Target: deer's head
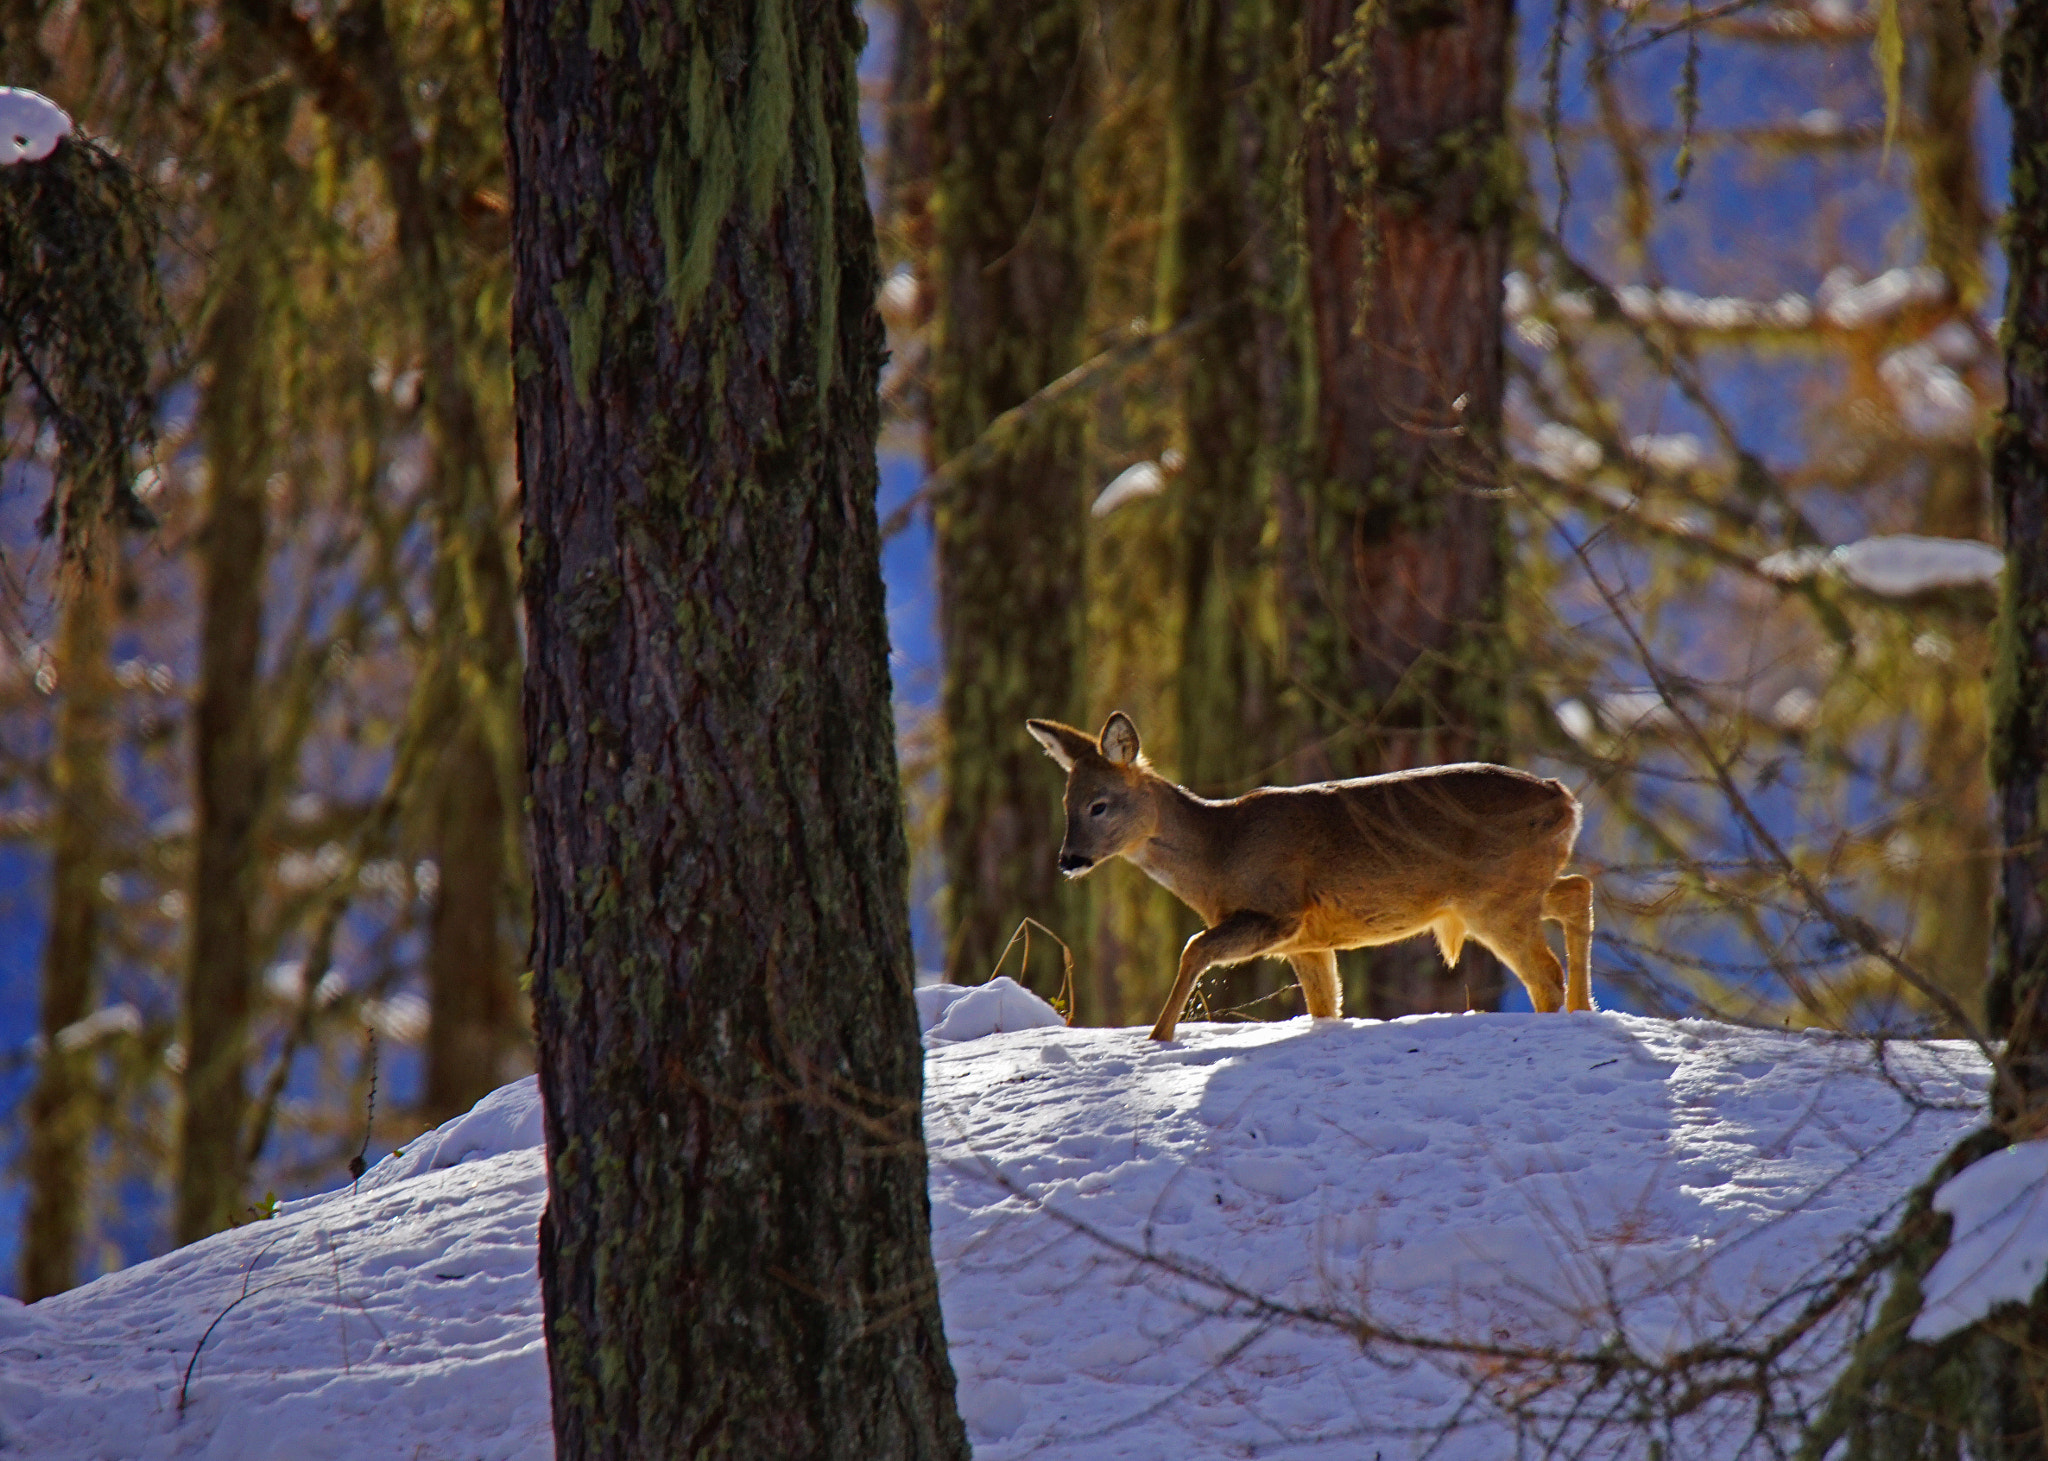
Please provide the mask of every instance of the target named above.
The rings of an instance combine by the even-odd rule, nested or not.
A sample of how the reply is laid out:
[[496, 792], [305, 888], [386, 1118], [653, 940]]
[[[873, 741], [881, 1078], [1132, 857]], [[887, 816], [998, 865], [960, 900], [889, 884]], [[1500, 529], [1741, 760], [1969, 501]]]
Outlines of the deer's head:
[[1055, 721], [1027, 720], [1027, 729], [1068, 776], [1064, 799], [1066, 827], [1058, 862], [1061, 872], [1070, 878], [1082, 876], [1109, 857], [1129, 853], [1154, 833], [1157, 814], [1146, 784], [1154, 777], [1141, 753], [1138, 733], [1129, 717], [1120, 711], [1110, 716], [1099, 738]]

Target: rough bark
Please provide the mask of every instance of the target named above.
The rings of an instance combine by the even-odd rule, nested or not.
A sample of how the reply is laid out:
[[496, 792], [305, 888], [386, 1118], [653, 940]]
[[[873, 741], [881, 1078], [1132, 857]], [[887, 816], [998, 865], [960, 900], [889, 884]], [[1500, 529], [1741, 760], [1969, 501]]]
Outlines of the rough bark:
[[2039, 1137], [2048, 1121], [2048, 342], [2048, 6], [2020, 5], [2007, 10], [2000, 79], [2012, 120], [2011, 199], [2005, 230], [2009, 264], [2004, 331], [2007, 399], [1990, 454], [1993, 494], [2007, 552], [1992, 677], [1991, 772], [2000, 844], [1987, 1017], [2006, 1043], [1991, 1094], [1993, 1124], [1967, 1137], [1906, 1205], [1891, 1292], [1801, 1449], [1806, 1461], [1933, 1461], [1967, 1455], [1979, 1461], [2032, 1461], [2048, 1452], [2048, 1285], [1931, 1345], [1912, 1341], [1907, 1333], [1920, 1310], [1924, 1277], [1948, 1246], [1950, 1219], [1931, 1210], [1932, 1194], [1947, 1177], [2016, 1140]]
[[939, 1316], [919, 1115], [923, 1074], [911, 990], [906, 850], [893, 744], [875, 493], [879, 351], [875, 246], [861, 172], [856, 63], [863, 28], [851, 3], [514, 3], [508, 8], [504, 89], [514, 192], [515, 336], [529, 646], [525, 707], [533, 812], [536, 1010], [550, 1167], [540, 1258], [557, 1446], [561, 1457], [966, 1457]]
[[[1502, 297], [1515, 166], [1504, 126], [1513, 9], [1509, 0], [1407, 0], [1373, 11], [1336, 0], [1310, 0], [1305, 22], [1311, 117], [1304, 169], [1307, 281], [1314, 335], [1317, 461], [1281, 514], [1283, 585], [1289, 600], [1291, 665], [1315, 739], [1297, 765], [1303, 776], [1352, 775], [1467, 759], [1497, 759], [1505, 750], [1501, 654], [1505, 528], [1500, 502], [1481, 493], [1495, 484], [1503, 385]], [[1496, 1005], [1501, 985], [1499, 963], [1469, 950], [1461, 968], [1446, 972], [1427, 942], [1409, 942], [1371, 955], [1360, 1012], [1378, 1015]]]
[[[1039, 751], [1021, 727], [1031, 715], [1081, 720], [1078, 667], [1084, 604], [1086, 493], [1083, 420], [1074, 410], [1052, 410], [1033, 423], [997, 461], [962, 471], [934, 507], [939, 615], [945, 662], [941, 702], [947, 733], [941, 842], [948, 893], [947, 971], [958, 982], [984, 979], [1021, 919], [1030, 914], [1078, 943], [1086, 903], [1056, 872], [1062, 817]], [[1080, 362], [1088, 269], [1082, 202], [1073, 155], [1088, 114], [1084, 8], [1073, 0], [1036, 5], [962, 0], [941, 11], [934, 34], [932, 111], [935, 345], [932, 375], [932, 446], [942, 461], [970, 446], [994, 418]]]
[[114, 563], [109, 526], [91, 525], [63, 569], [64, 597], [56, 658], [59, 696], [50, 767], [53, 791], [49, 919], [43, 954], [40, 1023], [43, 1053], [27, 1104], [24, 1173], [29, 1191], [21, 1235], [21, 1299], [30, 1302], [68, 1289], [77, 1282], [84, 1221], [83, 1207], [93, 1123], [92, 1051], [67, 1042], [63, 1033], [92, 1012], [102, 925], [100, 889], [111, 804], [109, 754], [112, 731], [112, 688], [108, 660]]
[[[193, 713], [195, 829], [183, 1014], [186, 1057], [173, 1234], [179, 1244], [194, 1241], [226, 1226], [244, 1205], [248, 1037], [256, 977], [253, 926], [258, 886], [257, 837], [267, 778], [257, 674], [261, 638], [272, 368], [263, 350], [262, 272], [248, 239], [233, 237], [222, 244], [228, 275], [207, 323], [202, 350], [211, 371], [200, 418], [209, 467], [206, 513], [198, 544], [202, 566], [200, 685]], [[236, 188], [233, 164], [223, 167], [223, 189]], [[254, 198], [246, 195], [228, 206], [254, 212]]]
[[2048, 9], [2022, 5], [2009, 11], [2001, 61], [2001, 85], [2012, 117], [2010, 208], [2006, 224], [2009, 267], [2004, 330], [2007, 398], [1992, 447], [1992, 490], [2006, 553], [1991, 686], [1991, 773], [2000, 849], [1993, 928], [1993, 970], [1987, 1006], [1993, 1029], [2008, 1039], [2005, 1076], [1998, 1088], [1994, 1111], [2019, 1136], [2031, 1136], [2048, 1123]]

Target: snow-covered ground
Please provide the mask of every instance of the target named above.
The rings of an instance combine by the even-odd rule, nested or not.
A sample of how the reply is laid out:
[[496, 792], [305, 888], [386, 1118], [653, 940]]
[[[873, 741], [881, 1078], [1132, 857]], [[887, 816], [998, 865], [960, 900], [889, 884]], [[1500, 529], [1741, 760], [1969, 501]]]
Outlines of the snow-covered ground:
[[[1450, 1421], [1434, 1456], [1494, 1461], [1517, 1453], [1497, 1404], [1531, 1378], [1493, 1361], [1359, 1342], [1339, 1326], [1352, 1319], [1428, 1340], [1595, 1347], [1619, 1327], [1637, 1353], [1662, 1354], [1793, 1302], [1977, 1120], [1986, 1073], [1976, 1052], [1959, 1044], [1888, 1044], [1603, 1014], [1183, 1026], [1183, 1040], [1161, 1048], [1139, 1031], [1007, 1028], [1039, 1017], [1013, 998], [988, 1021], [960, 1001], [927, 996], [925, 1019], [980, 1038], [927, 1040], [934, 1243], [960, 1399], [980, 1458], [1414, 1457]], [[133, 1461], [155, 1458], [546, 1458], [551, 1446], [532, 1241], [544, 1193], [536, 1097], [526, 1081], [380, 1164], [362, 1182], [28, 1308], [0, 1302], [0, 1454]], [[1726, 1455], [1746, 1430], [1725, 1411], [1698, 1419], [1672, 1455]]]

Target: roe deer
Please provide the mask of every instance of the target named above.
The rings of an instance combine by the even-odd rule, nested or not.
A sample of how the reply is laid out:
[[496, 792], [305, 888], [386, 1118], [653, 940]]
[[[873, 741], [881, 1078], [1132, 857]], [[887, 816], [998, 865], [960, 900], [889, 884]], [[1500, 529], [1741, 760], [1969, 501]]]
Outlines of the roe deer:
[[[1335, 1017], [1342, 1011], [1335, 950], [1385, 944], [1430, 930], [1445, 960], [1454, 965], [1468, 936], [1494, 951], [1522, 981], [1537, 1012], [1591, 1009], [1592, 881], [1562, 872], [1581, 824], [1580, 804], [1563, 784], [1497, 765], [1464, 763], [1291, 788], [1262, 788], [1230, 800], [1206, 800], [1156, 774], [1142, 756], [1135, 724], [1117, 711], [1098, 738], [1060, 723], [1031, 719], [1026, 727], [1068, 775], [1060, 870], [1077, 878], [1112, 856], [1126, 857], [1197, 913], [1207, 927], [1186, 944], [1171, 992], [1151, 1034], [1170, 1041], [1195, 984], [1207, 968], [1272, 956], [1291, 962], [1311, 1017]], [[1568, 982], [1541, 929], [1543, 919], [1562, 924], [1570, 969]]]

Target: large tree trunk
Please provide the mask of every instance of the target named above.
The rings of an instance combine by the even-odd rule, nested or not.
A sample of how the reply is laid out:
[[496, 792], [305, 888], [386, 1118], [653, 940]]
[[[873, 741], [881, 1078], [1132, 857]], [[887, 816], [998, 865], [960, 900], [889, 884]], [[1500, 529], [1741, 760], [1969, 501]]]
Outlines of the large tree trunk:
[[[1307, 63], [1316, 93], [1304, 163], [1308, 288], [1314, 331], [1319, 459], [1281, 514], [1283, 592], [1288, 596], [1291, 665], [1315, 739], [1296, 764], [1302, 776], [1353, 775], [1504, 754], [1501, 642], [1505, 526], [1496, 486], [1503, 385], [1502, 295], [1515, 167], [1505, 126], [1512, 19], [1511, 0], [1400, 3], [1368, 11], [1341, 0], [1310, 0], [1305, 21]], [[1362, 989], [1346, 1005], [1376, 1016], [1497, 1004], [1500, 965], [1469, 945], [1464, 964], [1447, 972], [1426, 940], [1372, 951]]]
[[[258, 888], [257, 829], [267, 781], [257, 688], [264, 582], [271, 365], [264, 355], [260, 269], [247, 238], [224, 239], [221, 252], [230, 272], [207, 325], [203, 352], [211, 368], [201, 418], [209, 466], [208, 497], [199, 546], [203, 567], [200, 687], [193, 714], [196, 823], [184, 998], [185, 1063], [174, 1225], [175, 1241], [186, 1244], [220, 1229], [240, 1211], [246, 1184], [247, 1044], [255, 979], [253, 925]], [[254, 211], [254, 189], [239, 202], [245, 212]]]
[[63, 603], [56, 657], [59, 701], [51, 759], [53, 791], [49, 920], [43, 955], [40, 1027], [44, 1051], [28, 1103], [24, 1166], [29, 1195], [21, 1235], [21, 1298], [29, 1302], [66, 1290], [77, 1282], [88, 1158], [93, 1129], [92, 1052], [65, 1040], [64, 1032], [92, 1012], [101, 929], [99, 880], [105, 867], [104, 844], [112, 807], [109, 761], [113, 689], [108, 668], [114, 552], [112, 527], [93, 522], [62, 571]]
[[534, 824], [535, 998], [550, 1165], [540, 1260], [559, 1456], [966, 1457], [939, 1315], [919, 1114], [923, 1074], [911, 990], [906, 850], [894, 751], [875, 507], [878, 359], [875, 244], [862, 179], [856, 64], [863, 27], [852, 3], [514, 3], [508, 9], [504, 84], [514, 195], [520, 472], [526, 493], [527, 723]]
[[[1084, 422], [1076, 411], [1055, 409], [1018, 434], [997, 461], [961, 472], [934, 507], [940, 623], [945, 659], [942, 707], [947, 733], [941, 838], [948, 893], [947, 973], [958, 982], [987, 976], [1020, 920], [1030, 914], [1079, 943], [1086, 903], [1056, 872], [1062, 824], [1056, 784], [1022, 726], [1031, 715], [1077, 720], [1085, 558]], [[1074, 153], [1089, 114], [1084, 9], [1077, 1], [961, 0], [942, 9], [935, 33], [933, 115], [936, 345], [932, 375], [932, 450], [942, 461], [968, 448], [995, 418], [1080, 362], [1089, 261]]]

